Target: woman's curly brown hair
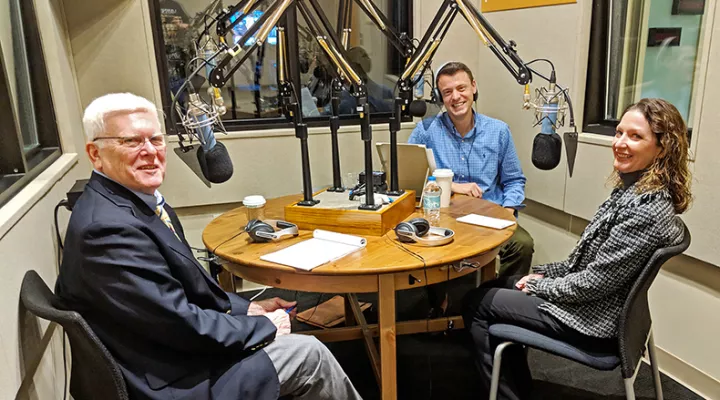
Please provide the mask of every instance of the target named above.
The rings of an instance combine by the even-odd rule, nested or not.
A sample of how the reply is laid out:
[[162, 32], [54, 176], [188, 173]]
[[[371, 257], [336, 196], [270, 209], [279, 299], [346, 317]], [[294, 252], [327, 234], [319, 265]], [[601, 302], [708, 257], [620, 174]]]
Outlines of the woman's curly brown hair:
[[[654, 98], [645, 98], [626, 108], [622, 115], [630, 111], [637, 111], [644, 115], [657, 139], [661, 151], [638, 182], [636, 186], [639, 192], [652, 192], [667, 188], [671, 196], [676, 214], [680, 214], [688, 209], [692, 201], [690, 186], [691, 176], [688, 163], [688, 148], [687, 127], [682, 117], [674, 105], [662, 99]], [[618, 187], [622, 184], [618, 172], [614, 171], [610, 179], [614, 186]]]

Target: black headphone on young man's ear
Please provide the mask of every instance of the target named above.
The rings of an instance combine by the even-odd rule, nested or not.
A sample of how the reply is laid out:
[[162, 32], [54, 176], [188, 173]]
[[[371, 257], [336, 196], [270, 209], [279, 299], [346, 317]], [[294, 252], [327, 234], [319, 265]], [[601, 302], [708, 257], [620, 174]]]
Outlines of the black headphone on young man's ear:
[[252, 220], [246, 225], [245, 230], [249, 235], [253, 242], [262, 243], [279, 240], [288, 235], [296, 236], [299, 234], [297, 225], [281, 220], [268, 220], [262, 221], [255, 219]]
[[422, 218], [415, 218], [408, 221], [400, 222], [394, 229], [396, 235], [399, 241], [405, 243], [415, 243], [422, 246], [439, 246], [447, 244], [453, 241], [454, 235], [454, 231], [450, 229], [437, 227], [432, 227], [426, 219]]
[[[445, 67], [449, 64], [456, 61], [449, 61], [442, 64], [436, 71], [434, 76], [435, 78], [435, 84], [431, 92], [431, 102], [441, 107], [444, 105], [443, 100], [442, 94], [439, 89], [438, 85], [440, 74]], [[477, 101], [478, 97], [478, 93], [477, 88], [473, 95], [473, 102]], [[473, 80], [472, 76], [470, 80]]]

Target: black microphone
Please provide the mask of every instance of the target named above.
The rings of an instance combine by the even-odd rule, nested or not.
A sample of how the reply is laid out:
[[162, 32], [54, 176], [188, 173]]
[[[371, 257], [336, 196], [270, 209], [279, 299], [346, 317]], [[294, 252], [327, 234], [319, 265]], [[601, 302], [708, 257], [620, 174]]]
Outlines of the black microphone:
[[414, 117], [418, 117], [423, 118], [427, 113], [427, 104], [425, 100], [414, 100], [410, 102], [409, 109], [409, 114]]
[[222, 143], [216, 141], [213, 126], [218, 119], [218, 113], [202, 102], [196, 93], [190, 93], [188, 104], [188, 117], [182, 121], [187, 130], [192, 132], [198, 138], [202, 145], [197, 152], [197, 156], [203, 176], [209, 181], [213, 183], [222, 183], [230, 179], [233, 173], [232, 161], [226, 148]]
[[328, 72], [324, 65], [317, 65], [313, 70], [313, 76], [319, 79], [328, 79]]
[[539, 169], [544, 170], [550, 170], [554, 168], [559, 164], [561, 157], [562, 142], [560, 136], [554, 132], [550, 134], [542, 133], [537, 134], [533, 142], [532, 155], [531, 157], [533, 165]]
[[215, 146], [207, 150], [202, 146], [198, 148], [197, 155], [198, 161], [200, 165], [203, 176], [209, 181], [213, 183], [222, 183], [230, 179], [233, 174], [233, 166], [228, 152], [224, 144], [220, 142], [216, 142]]

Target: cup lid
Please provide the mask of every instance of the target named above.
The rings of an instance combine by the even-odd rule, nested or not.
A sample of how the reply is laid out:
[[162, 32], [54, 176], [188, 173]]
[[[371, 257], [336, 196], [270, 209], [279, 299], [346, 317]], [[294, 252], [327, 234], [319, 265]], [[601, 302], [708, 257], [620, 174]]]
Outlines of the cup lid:
[[435, 169], [432, 175], [438, 178], [451, 178], [454, 176], [454, 172], [450, 169]]
[[246, 196], [243, 200], [243, 205], [247, 207], [258, 207], [263, 205], [267, 202], [266, 201], [264, 197], [260, 195], [249, 195], [251, 196]]

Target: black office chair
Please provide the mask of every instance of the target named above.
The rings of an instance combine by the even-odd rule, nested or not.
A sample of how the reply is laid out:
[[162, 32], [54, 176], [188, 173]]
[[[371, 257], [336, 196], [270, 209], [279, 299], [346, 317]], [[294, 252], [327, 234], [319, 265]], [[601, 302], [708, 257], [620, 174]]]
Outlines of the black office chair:
[[490, 400], [496, 400], [498, 387], [503, 350], [510, 345], [519, 344], [530, 347], [572, 360], [596, 369], [608, 371], [620, 366], [625, 386], [627, 400], [635, 400], [634, 383], [641, 359], [646, 349], [648, 350], [657, 400], [663, 400], [662, 390], [651, 326], [651, 318], [648, 303], [647, 292], [662, 266], [669, 259], [684, 252], [690, 245], [691, 237], [687, 226], [682, 222], [684, 229], [684, 237], [682, 242], [677, 245], [659, 249], [654, 253], [632, 287], [619, 318], [618, 351], [611, 353], [603, 353], [587, 348], [580, 348], [529, 330], [508, 324], [494, 324], [489, 327], [489, 334], [504, 341], [497, 346], [494, 356], [490, 395]]
[[25, 275], [22, 282], [20, 295], [22, 303], [30, 312], [39, 317], [60, 324], [65, 330], [69, 338], [72, 357], [72, 365], [70, 385], [70, 392], [73, 398], [77, 400], [101, 399], [106, 400], [128, 400], [128, 395], [124, 379], [118, 366], [114, 359], [79, 313], [58, 308], [59, 299], [55, 296], [35, 270], [30, 270]]

